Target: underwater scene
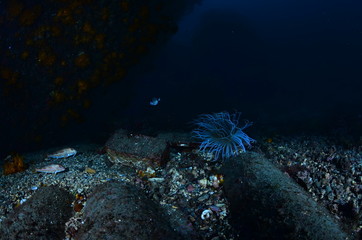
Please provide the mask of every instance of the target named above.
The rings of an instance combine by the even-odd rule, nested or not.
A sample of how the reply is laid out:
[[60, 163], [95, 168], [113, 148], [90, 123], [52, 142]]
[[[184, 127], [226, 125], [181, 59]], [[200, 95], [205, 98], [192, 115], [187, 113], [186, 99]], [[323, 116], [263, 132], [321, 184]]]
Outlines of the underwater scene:
[[0, 178], [0, 240], [170, 240], [362, 240], [362, 2], [354, 0], [306, 0], [300, 1], [274, 0], [59, 0], [0, 0]]

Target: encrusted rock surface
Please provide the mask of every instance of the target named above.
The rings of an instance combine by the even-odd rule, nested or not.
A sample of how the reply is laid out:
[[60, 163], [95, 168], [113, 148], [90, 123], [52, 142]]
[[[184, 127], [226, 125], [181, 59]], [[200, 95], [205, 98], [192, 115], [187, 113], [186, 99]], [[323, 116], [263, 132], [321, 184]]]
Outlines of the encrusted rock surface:
[[105, 149], [108, 155], [111, 162], [116, 163], [126, 164], [130, 166], [147, 166], [153, 164], [159, 165], [163, 164], [168, 157], [168, 147], [167, 142], [163, 139], [143, 135], [135, 134], [131, 134], [124, 130], [117, 130], [105, 144]]
[[90, 196], [84, 209], [83, 224], [75, 238], [81, 240], [116, 239], [137, 239], [141, 240], [154, 239], [184, 239], [173, 230], [167, 218], [163, 213], [162, 209], [153, 201], [145, 196], [144, 192], [129, 184], [114, 182], [98, 185]]
[[225, 191], [230, 204], [230, 208], [234, 222], [234, 227], [240, 231], [241, 239], [256, 239], [287, 240], [291, 239], [300, 240], [345, 240], [349, 239], [347, 234], [341, 228], [338, 223], [326, 209], [311, 198], [311, 196], [261, 154], [251, 152], [229, 160], [229, 163], [223, 166], [222, 171], [226, 175], [225, 186]]
[[73, 199], [72, 195], [66, 191], [56, 186], [51, 186], [47, 187], [42, 187], [30, 198], [23, 204], [17, 207], [13, 213], [6, 219], [2, 222], [0, 230], [0, 239], [7, 240], [18, 240], [22, 239], [33, 240], [46, 240], [53, 239], [51, 240], [64, 239], [65, 235], [64, 231], [65, 227], [64, 224], [72, 215], [71, 203]]
[[284, 137], [280, 136], [268, 141], [260, 141], [260, 151], [286, 174], [292, 178], [308, 192], [314, 200], [325, 206], [337, 219], [345, 224], [345, 230], [356, 236], [356, 239], [362, 238], [362, 141], [357, 141], [341, 142], [341, 138], [313, 136]]

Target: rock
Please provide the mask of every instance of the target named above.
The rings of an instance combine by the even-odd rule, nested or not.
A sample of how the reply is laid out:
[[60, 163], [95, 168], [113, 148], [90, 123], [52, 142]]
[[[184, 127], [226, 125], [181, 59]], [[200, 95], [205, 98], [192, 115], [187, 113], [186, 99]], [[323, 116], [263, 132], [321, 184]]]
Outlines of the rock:
[[125, 240], [130, 239], [146, 240], [151, 239], [182, 239], [171, 227], [168, 219], [161, 209], [160, 206], [145, 196], [143, 192], [134, 186], [123, 183], [109, 182], [96, 187], [90, 196], [84, 209], [83, 224], [74, 239], [83, 240], [114, 239], [121, 239]]
[[50, 239], [55, 240], [60, 239], [64, 239], [65, 235], [64, 230], [66, 221], [71, 217], [72, 213], [71, 203], [72, 201], [72, 195], [66, 191], [56, 186], [51, 186], [47, 187], [43, 187], [36, 191], [32, 197], [28, 199], [25, 203], [16, 208], [14, 212], [6, 219], [2, 223], [0, 227], [0, 239], [13, 240], [25, 239], [30, 240], [34, 239], [39, 240], [46, 240]]
[[105, 144], [105, 149], [110, 161], [114, 163], [117, 163], [139, 168], [145, 168], [150, 165], [162, 165], [168, 157], [168, 146], [166, 140], [148, 136], [143, 135], [129, 134], [124, 130], [117, 130]]
[[324, 207], [320, 205], [305, 191], [289, 177], [273, 165], [270, 161], [259, 154], [255, 153], [246, 153], [237, 158], [231, 160], [222, 167], [222, 172], [225, 177], [224, 187], [226, 195], [230, 203], [230, 210], [234, 227], [240, 231], [240, 236], [244, 239], [274, 239], [281, 240], [285, 239], [306, 240], [316, 239], [321, 240], [346, 240], [348, 236], [341, 228], [339, 224]]

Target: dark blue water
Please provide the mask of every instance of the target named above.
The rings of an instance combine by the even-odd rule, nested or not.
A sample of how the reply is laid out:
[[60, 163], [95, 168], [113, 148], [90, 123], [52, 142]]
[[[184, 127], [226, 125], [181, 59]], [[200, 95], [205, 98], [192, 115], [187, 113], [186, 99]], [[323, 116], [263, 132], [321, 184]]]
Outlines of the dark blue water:
[[[255, 127], [271, 128], [275, 127], [292, 131], [307, 130], [316, 131], [325, 126], [343, 125], [349, 121], [360, 122], [362, 99], [361, 89], [362, 41], [362, 18], [360, 13], [362, 1], [291, 1], [283, 0], [275, 1], [205, 0], [180, 22], [179, 30], [162, 50], [153, 55], [146, 64], [151, 67], [140, 76], [132, 102], [128, 109], [134, 116], [155, 119], [159, 122], [166, 121], [181, 124], [193, 118], [195, 114], [212, 112], [237, 110], [243, 112], [243, 116], [255, 122]], [[148, 102], [153, 97], [160, 97], [161, 101], [157, 107], [148, 106]]]

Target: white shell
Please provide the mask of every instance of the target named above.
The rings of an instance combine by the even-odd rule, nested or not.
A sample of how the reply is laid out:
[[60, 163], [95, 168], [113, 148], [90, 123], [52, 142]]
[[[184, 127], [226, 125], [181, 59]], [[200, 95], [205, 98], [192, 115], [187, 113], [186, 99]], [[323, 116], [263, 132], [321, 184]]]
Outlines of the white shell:
[[203, 211], [201, 215], [201, 219], [204, 220], [210, 218], [211, 214], [212, 216], [212, 211], [208, 209], [207, 209]]

